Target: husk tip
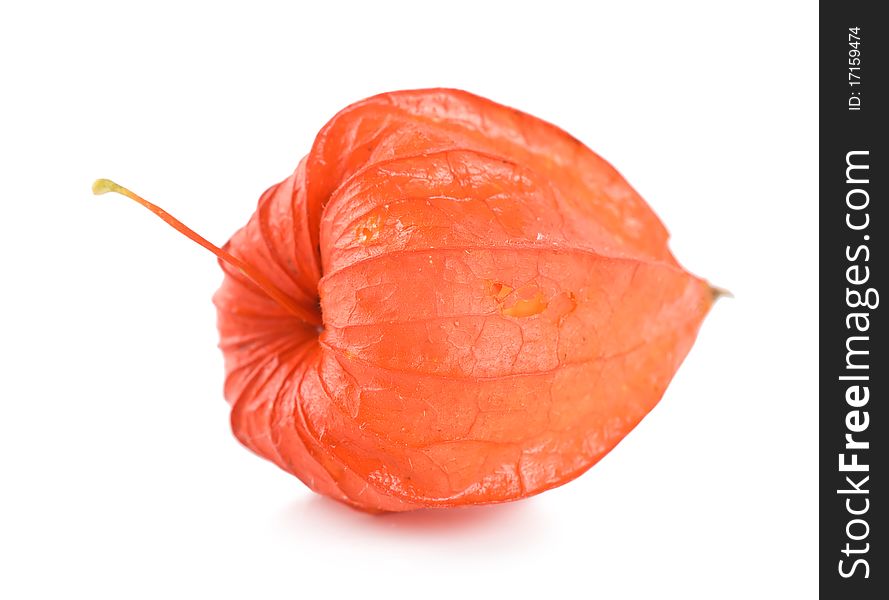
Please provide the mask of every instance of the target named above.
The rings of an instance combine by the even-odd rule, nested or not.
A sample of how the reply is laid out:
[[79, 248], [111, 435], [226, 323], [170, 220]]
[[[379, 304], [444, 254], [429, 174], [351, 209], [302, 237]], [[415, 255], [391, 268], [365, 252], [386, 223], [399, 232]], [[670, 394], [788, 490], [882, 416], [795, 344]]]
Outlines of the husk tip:
[[721, 298], [735, 298], [734, 294], [730, 290], [717, 286], [709, 285], [710, 292], [712, 297], [712, 301], [715, 302]]

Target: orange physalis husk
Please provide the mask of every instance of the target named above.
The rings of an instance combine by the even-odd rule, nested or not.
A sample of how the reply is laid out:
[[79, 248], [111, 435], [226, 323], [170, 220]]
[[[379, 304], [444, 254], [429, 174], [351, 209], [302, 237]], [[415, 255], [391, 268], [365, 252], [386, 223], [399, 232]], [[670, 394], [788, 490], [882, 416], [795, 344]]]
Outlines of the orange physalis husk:
[[219, 256], [226, 278], [215, 296], [233, 431], [242, 444], [296, 476], [315, 491], [371, 512], [503, 502], [523, 498], [573, 480], [609, 452], [657, 403], [689, 349], [717, 293], [707, 282], [686, 272], [668, 251], [666, 230], [646, 203], [609, 164], [563, 130], [532, 116], [459, 90], [434, 89], [381, 94], [341, 110], [319, 133], [312, 148], [290, 177], [266, 191], [249, 223], [220, 250], [136, 194], [103, 180], [96, 191], [118, 191], [136, 199]]

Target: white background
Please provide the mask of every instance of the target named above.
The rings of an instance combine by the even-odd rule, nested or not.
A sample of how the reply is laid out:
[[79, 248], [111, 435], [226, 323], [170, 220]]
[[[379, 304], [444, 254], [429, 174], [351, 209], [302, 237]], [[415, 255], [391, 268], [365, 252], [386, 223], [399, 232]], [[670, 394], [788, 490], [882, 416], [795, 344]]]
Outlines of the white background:
[[[717, 3], [611, 2], [569, 10], [559, 3], [353, 3], [320, 9], [252, 2], [235, 9], [224, 3], [27, 3], [28, 8], [0, 7], [0, 265], [0, 487], [0, 598], [235, 598], [398, 597], [807, 598], [816, 596], [817, 510], [817, 11], [811, 2], [751, 2], [738, 9]], [[327, 119], [345, 105], [377, 92], [430, 86], [461, 87], [559, 124], [613, 163], [652, 205], [671, 231], [674, 254], [692, 271], [734, 291], [736, 299], [718, 302], [662, 402], [614, 451], [580, 479], [527, 501], [497, 507], [370, 517], [314, 496], [296, 480], [238, 446], [229, 429], [211, 296], [222, 278], [213, 258], [139, 207], [117, 196], [92, 197], [89, 186], [95, 177], [110, 177], [152, 199], [218, 244], [246, 222], [264, 188], [288, 175]]]

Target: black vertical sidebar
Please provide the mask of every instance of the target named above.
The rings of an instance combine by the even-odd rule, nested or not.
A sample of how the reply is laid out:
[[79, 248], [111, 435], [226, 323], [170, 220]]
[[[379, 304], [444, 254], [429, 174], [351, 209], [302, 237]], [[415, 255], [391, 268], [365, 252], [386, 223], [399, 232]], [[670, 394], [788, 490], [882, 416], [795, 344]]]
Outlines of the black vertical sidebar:
[[889, 451], [889, 410], [889, 361], [887, 357], [887, 317], [884, 303], [888, 303], [886, 245], [889, 229], [886, 113], [889, 109], [889, 62], [886, 51], [889, 38], [889, 22], [878, 16], [879, 3], [829, 1], [820, 3], [819, 46], [819, 103], [820, 269], [819, 433], [820, 589], [825, 598], [889, 599], [886, 522]]

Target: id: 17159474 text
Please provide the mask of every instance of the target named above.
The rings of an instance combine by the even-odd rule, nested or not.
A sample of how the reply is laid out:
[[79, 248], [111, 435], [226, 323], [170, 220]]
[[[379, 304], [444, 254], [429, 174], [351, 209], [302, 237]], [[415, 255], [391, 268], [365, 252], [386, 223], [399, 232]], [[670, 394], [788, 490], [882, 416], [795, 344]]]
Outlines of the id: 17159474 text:
[[848, 62], [848, 83], [851, 89], [850, 95], [848, 101], [848, 109], [854, 111], [860, 110], [862, 101], [861, 96], [861, 51], [859, 47], [861, 43], [861, 39], [859, 35], [861, 27], [850, 27], [848, 35], [850, 49], [848, 52], [849, 57]]

